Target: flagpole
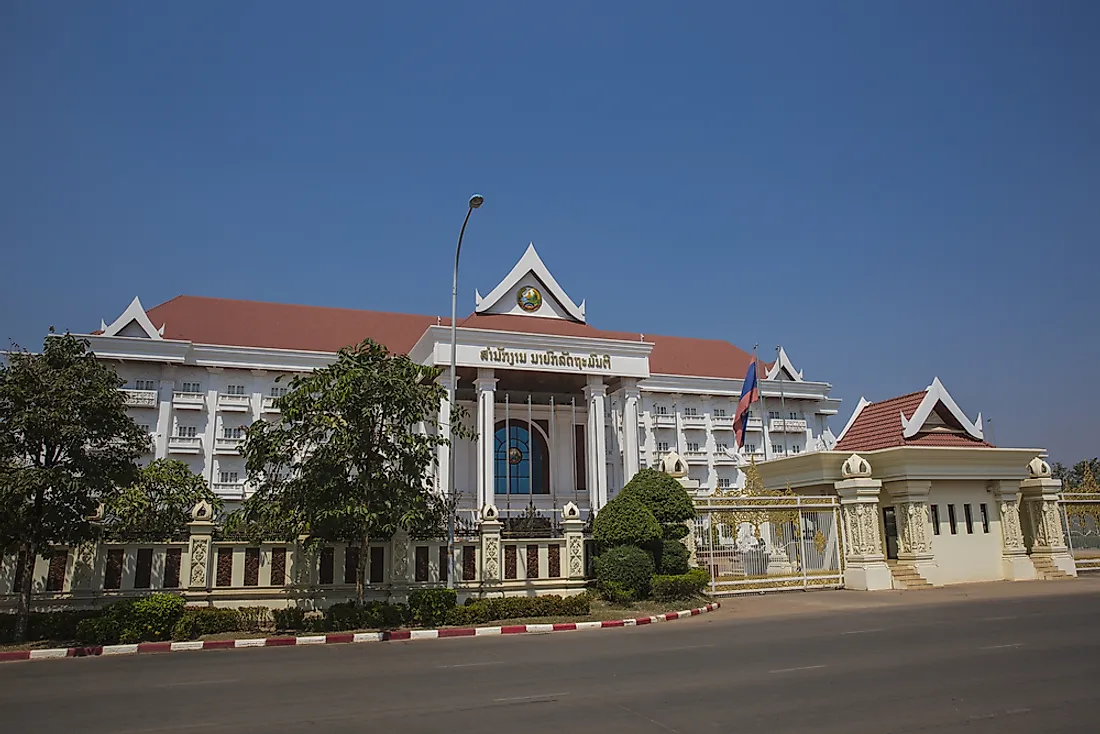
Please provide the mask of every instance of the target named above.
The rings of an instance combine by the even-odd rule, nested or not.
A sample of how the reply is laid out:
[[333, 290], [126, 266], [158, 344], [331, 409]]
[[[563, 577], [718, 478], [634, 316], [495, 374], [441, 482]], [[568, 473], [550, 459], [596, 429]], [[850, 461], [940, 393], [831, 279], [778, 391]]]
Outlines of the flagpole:
[[758, 387], [761, 416], [761, 425], [764, 460], [768, 461], [768, 449], [769, 437], [766, 426], [766, 409], [764, 395], [764, 379], [759, 375], [760, 367], [757, 355], [758, 344], [754, 344], [753, 362], [754, 370], [756, 370], [757, 383]]
[[776, 345], [776, 364], [779, 368], [777, 373], [779, 377], [779, 381], [781, 404], [781, 417], [783, 429], [783, 455], [785, 458], [788, 454], [787, 435], [787, 429], [786, 425], [787, 417], [785, 406], [783, 369], [780, 365], [780, 353], [781, 347]]

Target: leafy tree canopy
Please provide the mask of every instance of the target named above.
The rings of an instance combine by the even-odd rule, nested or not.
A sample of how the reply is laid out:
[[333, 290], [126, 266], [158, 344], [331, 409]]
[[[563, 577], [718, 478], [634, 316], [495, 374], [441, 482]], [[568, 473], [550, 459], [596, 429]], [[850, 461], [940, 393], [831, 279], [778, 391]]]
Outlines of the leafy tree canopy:
[[593, 527], [593, 533], [596, 540], [603, 549], [626, 545], [647, 546], [660, 539], [662, 534], [661, 527], [647, 506], [633, 498], [620, 494], [605, 505], [596, 515]]
[[87, 343], [67, 334], [47, 337], [41, 355], [14, 349], [0, 368], [0, 552], [22, 552], [25, 564], [17, 618], [17, 639], [25, 635], [26, 615], [30, 605], [33, 563], [38, 554], [54, 544], [74, 545], [93, 537], [96, 529], [88, 518], [95, 515], [99, 504], [108, 501], [116, 487], [132, 484], [137, 472], [136, 461], [147, 444], [147, 437], [128, 415], [119, 389], [124, 383], [110, 367], [96, 360]]
[[193, 507], [202, 500], [209, 502], [216, 512], [221, 509], [222, 502], [210, 489], [204, 478], [194, 473], [183, 461], [160, 458], [141, 469], [135, 482], [113, 494], [107, 503], [104, 530], [109, 539], [127, 542], [160, 542], [171, 539], [187, 539], [187, 528]]
[[[418, 532], [444, 514], [431, 486], [436, 447], [448, 440], [438, 431], [433, 432], [445, 391], [435, 380], [440, 370], [418, 364], [368, 339], [359, 345], [341, 350], [334, 365], [292, 379], [288, 393], [277, 400], [281, 419], [276, 423], [258, 421], [249, 428], [244, 446], [249, 480], [257, 489], [233, 523], [238, 527], [289, 538], [305, 533], [315, 539], [366, 546], [372, 538], [389, 538], [399, 527]], [[356, 576], [358, 597], [362, 603], [367, 554], [361, 552]]]
[[1100, 478], [1100, 458], [1096, 457], [1080, 461], [1068, 468], [1058, 462], [1052, 463], [1052, 474], [1053, 478], [1062, 480], [1065, 491], [1071, 491], [1085, 484], [1089, 473], [1095, 478]]

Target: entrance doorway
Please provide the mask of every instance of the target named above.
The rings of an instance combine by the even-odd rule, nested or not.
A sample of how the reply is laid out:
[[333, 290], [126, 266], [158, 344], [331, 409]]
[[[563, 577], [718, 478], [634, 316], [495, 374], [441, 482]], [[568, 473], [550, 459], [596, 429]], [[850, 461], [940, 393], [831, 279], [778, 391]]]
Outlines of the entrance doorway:
[[897, 523], [895, 507], [883, 507], [883, 519], [886, 547], [886, 553], [887, 559], [897, 560], [899, 548]]

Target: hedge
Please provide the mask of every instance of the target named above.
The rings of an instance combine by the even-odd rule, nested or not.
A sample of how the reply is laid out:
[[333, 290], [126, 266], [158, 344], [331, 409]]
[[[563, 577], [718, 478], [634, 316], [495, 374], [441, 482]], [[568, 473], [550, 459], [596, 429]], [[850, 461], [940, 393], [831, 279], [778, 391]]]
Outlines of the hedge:
[[[31, 642], [48, 640], [69, 641], [77, 639], [77, 627], [83, 620], [100, 616], [100, 610], [62, 610], [49, 612], [32, 612], [29, 616], [26, 641]], [[13, 644], [17, 616], [13, 613], [0, 613], [0, 644]]]
[[638, 547], [625, 545], [607, 549], [596, 558], [596, 571], [597, 585], [606, 599], [616, 603], [626, 603], [649, 596], [650, 580], [656, 570], [651, 554]]
[[457, 605], [457, 592], [453, 589], [437, 588], [435, 589], [422, 589], [412, 592], [409, 597], [409, 609], [414, 623], [424, 627], [433, 627], [444, 623], [448, 614]]
[[710, 582], [710, 575], [704, 569], [694, 568], [683, 574], [655, 576], [652, 580], [652, 596], [660, 601], [673, 601], [693, 599], [703, 594]]
[[76, 627], [76, 637], [81, 643], [92, 645], [129, 644], [146, 641], [158, 641], [170, 639], [176, 626], [184, 613], [184, 599], [174, 594], [155, 593], [145, 597], [117, 601], [105, 607], [99, 615], [83, 619]]
[[178, 641], [193, 640], [205, 635], [242, 631], [241, 616], [240, 612], [236, 609], [196, 607], [186, 609], [172, 631], [172, 639]]
[[661, 527], [651, 511], [639, 501], [620, 495], [606, 504], [596, 515], [593, 528], [593, 535], [602, 548], [610, 548], [629, 545], [641, 546], [653, 543], [661, 538]]
[[469, 599], [465, 605], [452, 608], [448, 613], [446, 623], [452, 625], [472, 625], [508, 619], [560, 616], [587, 616], [590, 612], [590, 598], [586, 593], [572, 596], [547, 595], [534, 597], [507, 597], [477, 600]]

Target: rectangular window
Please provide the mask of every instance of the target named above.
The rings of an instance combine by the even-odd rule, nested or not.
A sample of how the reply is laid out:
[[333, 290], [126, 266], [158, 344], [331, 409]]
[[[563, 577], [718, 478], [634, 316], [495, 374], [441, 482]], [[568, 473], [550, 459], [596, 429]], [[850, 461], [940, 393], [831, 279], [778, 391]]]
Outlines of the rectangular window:
[[724, 443], [716, 443], [715, 451], [720, 453], [725, 452], [729, 450], [728, 444]]
[[744, 448], [750, 453], [757, 453], [757, 448], [755, 443], [745, 443]]
[[345, 584], [355, 584], [358, 567], [360, 551], [359, 547], [347, 547], [345, 550], [345, 559], [344, 578], [343, 580]]
[[472, 581], [476, 579], [476, 557], [477, 547], [472, 545], [467, 545], [462, 547], [462, 577], [464, 581]]
[[694, 407], [686, 407], [684, 411], [684, 415], [694, 417], [698, 415], [698, 410]]
[[963, 504], [964, 512], [964, 518], [967, 531], [968, 534], [973, 534], [973, 521], [971, 507], [969, 503]]
[[957, 534], [957, 521], [955, 508], [955, 504], [948, 504], [948, 518], [950, 533], [953, 535]]
[[530, 544], [526, 546], [525, 555], [525, 578], [530, 579], [535, 579], [539, 578], [539, 546], [536, 544]]
[[109, 549], [107, 553], [106, 566], [104, 580], [104, 588], [109, 589], [116, 590], [121, 588], [122, 571], [123, 563], [123, 549], [118, 548], [114, 549]]
[[257, 547], [245, 548], [244, 563], [244, 587], [259, 586], [260, 552], [260, 548]]
[[138, 426], [141, 431], [147, 434], [151, 433], [151, 424], [139, 424]]
[[699, 452], [699, 444], [696, 442], [690, 442], [686, 444], [686, 450], [690, 453], [695, 453]]
[[723, 408], [715, 408], [713, 412], [714, 417], [718, 417], [719, 418], [727, 416], [727, 411]]
[[135, 380], [135, 389], [140, 390], [144, 390], [153, 391], [157, 390], [157, 385], [156, 381], [150, 380]]
[[561, 546], [557, 544], [548, 545], [548, 578], [561, 578], [560, 563], [560, 558]]
[[147, 589], [151, 588], [151, 577], [153, 548], [140, 548], [137, 552], [134, 586], [135, 589]]
[[440, 545], [438, 552], [438, 557], [439, 579], [440, 583], [446, 583], [448, 579], [450, 560], [448, 554], [448, 547], [445, 545]]
[[233, 580], [233, 548], [222, 547], [217, 549], [216, 560], [216, 578], [215, 583], [217, 587], [228, 587], [232, 586]]
[[192, 438], [197, 437], [197, 429], [195, 426], [177, 425], [177, 437]]
[[940, 535], [940, 521], [938, 505], [932, 503], [931, 508], [931, 516], [933, 535]]
[[334, 548], [330, 547], [325, 547], [321, 549], [319, 568], [319, 583], [323, 585], [331, 585], [334, 581]]
[[791, 448], [791, 452], [792, 454], [796, 454], [801, 453], [801, 446], [797, 445], [793, 445]]
[[240, 439], [244, 437], [244, 427], [223, 427], [223, 438], [230, 439]]
[[668, 411], [667, 406], [656, 404], [653, 411], [655, 415], [667, 415]]
[[798, 413], [794, 411], [790, 411], [788, 416], [790, 420], [795, 420], [799, 419], [799, 415]]
[[379, 583], [383, 583], [384, 577], [385, 548], [381, 546], [372, 546], [370, 549], [370, 562], [369, 579], [372, 584]]
[[984, 533], [989, 533], [989, 517], [986, 503], [981, 503], [979, 506], [980, 513], [983, 530]]
[[197, 382], [183, 382], [181, 391], [185, 393], [201, 393], [201, 383]]
[[414, 567], [415, 571], [414, 580], [418, 582], [427, 582], [429, 574], [429, 547], [421, 545], [415, 547], [415, 562]]
[[246, 394], [244, 385], [228, 385], [226, 390], [226, 394], [231, 395], [242, 396]]
[[666, 453], [670, 450], [668, 442], [659, 441], [657, 444], [657, 453]]
[[775, 419], [779, 419], [780, 417], [780, 411], [776, 411], [772, 410], [774, 411], [769, 411], [769, 418]]
[[237, 483], [239, 479], [237, 471], [221, 471], [219, 475], [221, 484], [230, 484]]
[[718, 488], [723, 488], [723, 489], [731, 487], [731, 479], [719, 477], [717, 481]]
[[64, 590], [68, 552], [65, 550], [54, 551], [50, 558], [46, 583], [46, 590], [51, 591], [60, 592]]
[[773, 453], [779, 455], [785, 453], [782, 444], [773, 444]]
[[283, 396], [287, 394], [288, 388], [279, 386], [274, 386], [270, 388], [270, 397], [278, 398]]
[[517, 578], [517, 546], [513, 544], [505, 545], [505, 551], [504, 555], [505, 559], [505, 579], [511, 580]]
[[182, 548], [169, 548], [166, 550], [163, 588], [178, 588], [180, 584], [180, 575], [182, 556]]
[[286, 548], [273, 548], [271, 552], [271, 561], [270, 584], [273, 586], [284, 586], [286, 582]]
[[587, 491], [587, 470], [586, 445], [584, 427], [583, 425], [575, 425], [574, 448], [576, 483], [576, 487], [577, 491]]

